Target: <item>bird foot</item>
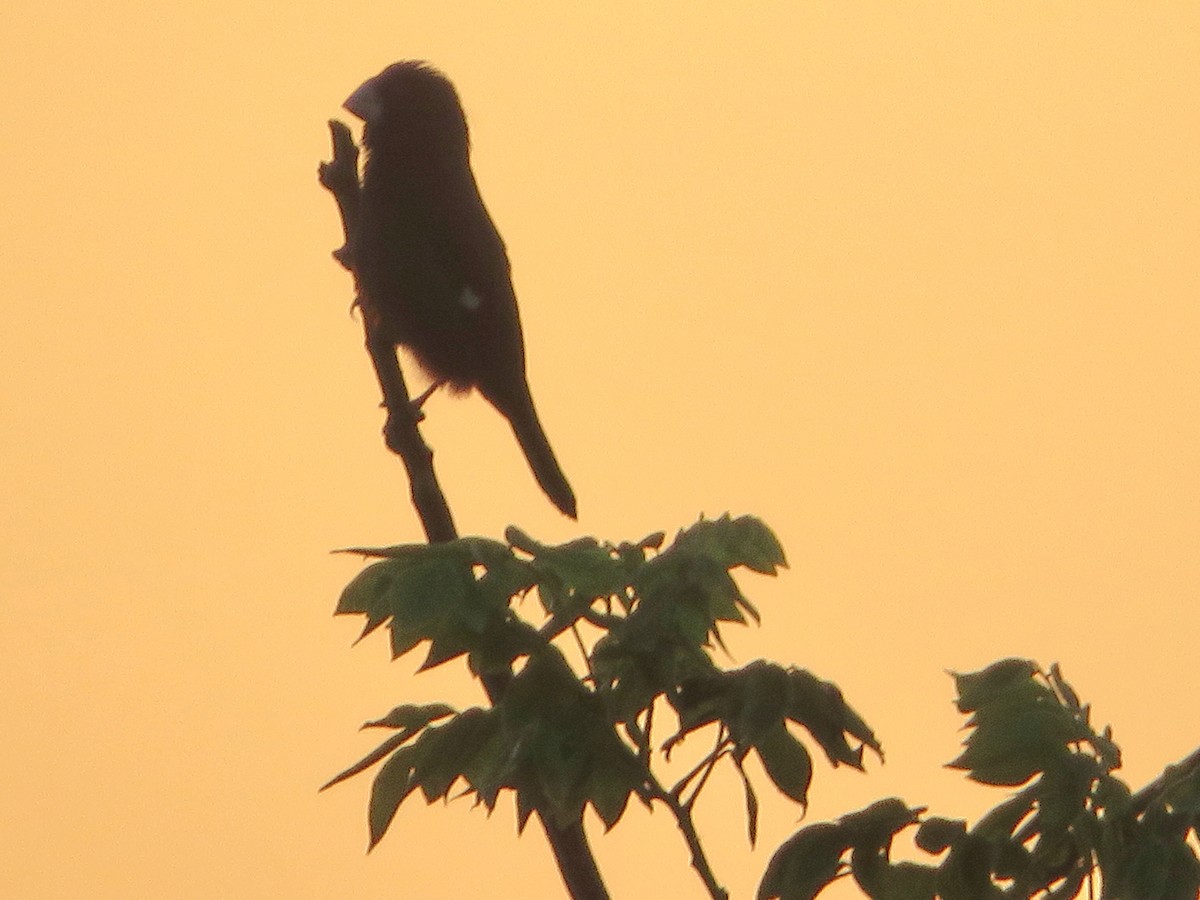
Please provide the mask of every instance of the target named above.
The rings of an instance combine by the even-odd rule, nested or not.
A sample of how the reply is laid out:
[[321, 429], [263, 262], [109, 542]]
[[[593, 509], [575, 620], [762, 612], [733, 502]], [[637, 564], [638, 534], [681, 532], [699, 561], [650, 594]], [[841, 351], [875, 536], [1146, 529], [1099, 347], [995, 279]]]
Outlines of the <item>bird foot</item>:
[[416, 398], [411, 401], [411, 405], [419, 421], [425, 417], [421, 411], [424, 404], [432, 394], [446, 383], [444, 380], [437, 380]]
[[381, 406], [389, 411], [383, 430], [386, 444], [391, 451], [399, 453], [399, 447], [402, 442], [399, 438], [400, 433], [414, 428], [425, 419], [423, 405], [433, 393], [446, 382], [438, 381], [431, 385], [416, 398], [405, 404], [403, 412], [399, 413], [391, 409], [385, 401]]

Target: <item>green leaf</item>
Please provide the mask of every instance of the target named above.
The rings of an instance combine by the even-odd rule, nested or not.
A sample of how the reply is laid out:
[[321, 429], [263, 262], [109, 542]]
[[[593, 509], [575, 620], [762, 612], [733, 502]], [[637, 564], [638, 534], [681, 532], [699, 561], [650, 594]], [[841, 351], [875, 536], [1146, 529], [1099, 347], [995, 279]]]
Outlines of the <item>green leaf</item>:
[[389, 619], [393, 657], [404, 655], [425, 640], [432, 644], [423, 668], [432, 667], [487, 643], [482, 636], [498, 620], [503, 619], [513, 596], [528, 589], [534, 583], [533, 573], [528, 564], [513, 557], [507, 546], [480, 538], [471, 538], [431, 545], [405, 545], [389, 548], [359, 548], [361, 552], [384, 557], [383, 561], [368, 566], [343, 592], [336, 612], [366, 614], [365, 636]]
[[[1046, 867], [1042, 862], [1034, 857], [1017, 838], [1007, 840], [998, 840], [993, 842], [994, 856], [992, 867], [996, 877], [1002, 879], [1025, 879], [1022, 883], [1037, 882], [1042, 888], [1054, 879], [1047, 877], [1039, 877], [1038, 872]], [[1044, 845], [1039, 841], [1037, 845], [1039, 849], [1043, 849]]]
[[1066, 876], [1057, 888], [1048, 891], [1044, 896], [1046, 900], [1075, 900], [1079, 895], [1084, 882], [1092, 871], [1090, 865], [1080, 867], [1074, 872]]
[[414, 748], [410, 746], [397, 750], [382, 766], [373, 783], [368, 809], [368, 817], [370, 837], [368, 850], [376, 846], [388, 829], [400, 805], [416, 787], [411, 777]]
[[476, 564], [485, 567], [478, 586], [487, 599], [489, 605], [497, 607], [507, 606], [511, 598], [525, 594], [537, 583], [537, 572], [529, 562], [515, 557], [509, 547], [503, 544], [475, 539], [479, 543], [473, 543]]
[[1049, 763], [1046, 753], [1039, 748], [1024, 747], [1006, 744], [992, 745], [974, 740], [948, 767], [966, 770], [971, 779], [985, 785], [1017, 787], [1024, 784], [1044, 770]]
[[837, 822], [854, 845], [873, 848], [886, 846], [896, 833], [916, 823], [925, 808], [911, 808], [898, 798], [893, 797], [878, 801], [862, 809], [842, 816]]
[[[1083, 816], [1089, 814], [1086, 807], [1094, 779], [1099, 773], [1095, 758], [1081, 753], [1075, 753], [1068, 756], [1061, 765], [1048, 770], [1034, 786], [1038, 805], [1037, 828], [1043, 836], [1042, 845], [1047, 840], [1065, 836]], [[1019, 830], [1016, 836], [1017, 840], [1025, 842], [1027, 826]], [[1073, 845], [1078, 843], [1078, 835], [1071, 840]], [[1032, 829], [1028, 833], [1032, 837]]]
[[779, 666], [759, 659], [726, 675], [735, 691], [735, 715], [726, 719], [726, 723], [735, 739], [740, 743], [746, 745], [756, 744], [762, 735], [782, 727], [787, 708], [788, 692], [788, 671]]
[[802, 743], [789, 733], [783, 722], [779, 721], [776, 726], [768, 730], [759, 737], [754, 746], [769, 777], [781, 792], [802, 806], [807, 804], [807, 792], [812, 776], [811, 758]]
[[735, 683], [730, 673], [714, 670], [685, 679], [676, 691], [668, 694], [668, 698], [678, 717], [679, 729], [663, 743], [663, 749], [669, 759], [672, 749], [690, 733], [719, 720], [727, 722], [734, 718], [732, 712], [737, 706]]
[[[1072, 754], [1066, 744], [1080, 739], [1078, 722], [1061, 706], [1027, 705], [1000, 710], [994, 717], [979, 725], [966, 742], [966, 748], [948, 767], [968, 770], [970, 778], [981, 783], [1002, 786], [1018, 786], [1042, 772], [1069, 764]], [[985, 712], [980, 708], [976, 717]]]
[[[508, 730], [516, 736], [516, 784], [520, 795], [540, 798], [538, 809], [562, 826], [579, 820], [596, 772], [607, 770], [619, 776], [627, 775], [624, 760], [636, 762], [631, 751], [618, 738], [602, 701], [583, 687], [561, 657], [551, 650], [531, 657], [524, 669], [512, 680], [499, 707]], [[608, 811], [611, 807], [605, 785], [599, 802]]]
[[994, 886], [990, 877], [992, 848], [988, 842], [969, 833], [964, 838], [955, 842], [939, 870], [938, 884], [939, 894], [942, 900], [999, 900], [1003, 895], [998, 887]]
[[464, 773], [474, 755], [484, 746], [495, 712], [471, 707], [445, 724], [427, 728], [414, 745], [414, 779], [419, 785], [428, 803], [447, 798], [450, 788]]
[[734, 519], [726, 514], [715, 520], [702, 520], [676, 535], [675, 546], [712, 558], [725, 568], [744, 566], [762, 574], [774, 575], [779, 567], [787, 567], [782, 548], [777, 538], [761, 520], [752, 516], [744, 516]]
[[357, 575], [342, 592], [335, 610], [335, 615], [360, 614], [367, 616], [367, 622], [359, 640], [366, 636], [387, 620], [391, 613], [386, 601], [393, 579], [393, 568], [386, 563], [377, 563], [369, 566]]
[[757, 900], [810, 900], [840, 875], [844, 868], [840, 858], [851, 845], [840, 826], [829, 823], [822, 823], [802, 829], [782, 844], [770, 860], [756, 895]]
[[365, 723], [363, 727], [383, 727], [397, 729], [404, 729], [414, 732], [421, 729], [431, 722], [455, 714], [454, 708], [442, 703], [420, 705], [407, 704], [396, 707], [382, 718]]
[[992, 809], [981, 818], [972, 829], [973, 833], [991, 840], [1008, 840], [1022, 820], [1034, 812], [1037, 795], [1036, 784], [1021, 791]]
[[499, 715], [490, 714], [473, 738], [476, 743], [471, 754], [462, 763], [462, 776], [477, 793], [478, 800], [491, 810], [494, 806], [501, 789], [508, 785], [512, 772], [516, 748], [512, 739], [504, 730]]
[[511, 525], [506, 533], [515, 548], [531, 555], [530, 569], [534, 574], [540, 600], [547, 614], [560, 614], [568, 607], [580, 614], [594, 602], [623, 595], [628, 581], [626, 565], [612, 546], [601, 544], [592, 538], [583, 538], [558, 546], [541, 544]]
[[642, 760], [619, 736], [603, 712], [603, 707], [598, 703], [593, 703], [594, 714], [591, 718], [592, 737], [587, 741], [591, 754], [586, 795], [607, 828], [612, 828], [622, 816], [631, 795], [638, 794], [649, 809], [650, 805], [641, 790], [647, 782], [647, 772]]
[[997, 662], [978, 672], [965, 674], [952, 673], [954, 678], [958, 695], [957, 707], [960, 712], [965, 714], [994, 699], [997, 694], [1014, 686], [1029, 682], [1038, 671], [1037, 665], [1030, 660], [1011, 658]]
[[888, 900], [933, 900], [937, 895], [938, 868], [911, 862], [897, 862], [877, 871], [878, 893], [871, 893], [872, 897]]
[[[1142, 833], [1132, 848], [1131, 858], [1125, 870], [1124, 884], [1128, 896], [1139, 898], [1161, 898], [1165, 896], [1173, 875], [1171, 861], [1171, 847], [1170, 842]], [[1193, 893], [1188, 895], [1189, 900], [1197, 895]]]
[[445, 633], [435, 636], [431, 639], [429, 649], [425, 659], [418, 668], [418, 672], [423, 672], [441, 665], [467, 653], [471, 650], [473, 643], [463, 639], [462, 632], [456, 629], [446, 628]]
[[743, 516], [731, 521], [731, 544], [735, 547], [743, 565], [760, 574], [774, 575], [779, 567], [787, 567], [785, 555], [782, 547], [775, 534], [758, 518], [751, 516]]
[[536, 792], [525, 789], [517, 789], [517, 810], [518, 834], [522, 834], [529, 818], [541, 801]]
[[962, 820], [939, 817], [930, 817], [922, 822], [917, 830], [914, 842], [918, 848], [933, 855], [941, 854], [966, 834], [966, 823]]
[[319, 790], [323, 791], [373, 766], [408, 741], [412, 737], [411, 732], [406, 731], [389, 738], [373, 751], [323, 785]]
[[607, 831], [617, 824], [626, 809], [631, 792], [628, 776], [626, 772], [611, 766], [600, 765], [594, 766], [589, 777], [586, 791], [588, 798], [600, 819], [604, 822]]
[[406, 557], [418, 557], [428, 553], [430, 545], [412, 543], [408, 544], [396, 545], [384, 547], [357, 547], [343, 548], [333, 551], [334, 553], [361, 555], [367, 557], [398, 559]]
[[[863, 746], [869, 747], [882, 758], [882, 749], [871, 731], [845, 702], [840, 690], [833, 683], [820, 680], [807, 671], [790, 667], [788, 671], [787, 717], [807, 729], [825, 752], [832, 765], [845, 764], [862, 770]], [[844, 736], [851, 727], [854, 731], [848, 732], [863, 741], [863, 745], [851, 749]]]
[[1094, 794], [1096, 804], [1105, 811], [1105, 819], [1111, 819], [1123, 818], [1130, 812], [1132, 795], [1130, 789], [1123, 781], [1110, 775], [1105, 775], [1098, 779]]

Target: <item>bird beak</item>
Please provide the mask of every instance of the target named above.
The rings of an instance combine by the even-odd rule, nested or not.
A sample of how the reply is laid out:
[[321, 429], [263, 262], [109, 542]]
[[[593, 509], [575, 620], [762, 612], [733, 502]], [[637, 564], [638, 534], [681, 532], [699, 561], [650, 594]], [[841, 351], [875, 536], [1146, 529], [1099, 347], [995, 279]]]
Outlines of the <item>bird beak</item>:
[[351, 94], [349, 98], [343, 103], [343, 108], [365, 122], [369, 123], [378, 117], [383, 110], [375, 77], [365, 82]]

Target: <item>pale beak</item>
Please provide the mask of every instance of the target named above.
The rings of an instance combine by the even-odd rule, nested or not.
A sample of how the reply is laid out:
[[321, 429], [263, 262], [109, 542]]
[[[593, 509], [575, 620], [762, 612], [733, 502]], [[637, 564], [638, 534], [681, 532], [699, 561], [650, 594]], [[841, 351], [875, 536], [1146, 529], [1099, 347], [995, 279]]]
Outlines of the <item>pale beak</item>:
[[343, 104], [343, 108], [366, 123], [370, 123], [383, 112], [375, 77], [366, 81], [350, 95]]

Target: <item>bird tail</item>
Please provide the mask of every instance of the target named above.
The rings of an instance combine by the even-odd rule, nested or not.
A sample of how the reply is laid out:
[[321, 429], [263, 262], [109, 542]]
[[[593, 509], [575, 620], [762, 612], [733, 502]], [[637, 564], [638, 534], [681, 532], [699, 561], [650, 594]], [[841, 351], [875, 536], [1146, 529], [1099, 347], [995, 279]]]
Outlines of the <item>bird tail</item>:
[[526, 395], [523, 401], [508, 409], [499, 409], [506, 417], [538, 483], [548, 497], [561, 512], [573, 519], [577, 518], [576, 498], [553, 452], [530, 398]]

